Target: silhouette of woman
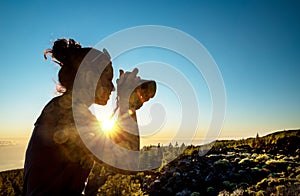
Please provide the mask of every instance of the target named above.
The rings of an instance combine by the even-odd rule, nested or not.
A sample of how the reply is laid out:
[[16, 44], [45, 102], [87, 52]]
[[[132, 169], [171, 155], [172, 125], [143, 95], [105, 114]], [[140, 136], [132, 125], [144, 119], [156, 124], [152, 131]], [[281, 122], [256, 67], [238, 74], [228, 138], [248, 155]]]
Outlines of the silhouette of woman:
[[[62, 95], [53, 98], [45, 107], [37, 120], [26, 152], [26, 156], [24, 168], [24, 195], [82, 195], [85, 185], [86, 180], [93, 166], [94, 160], [101, 162], [92, 152], [95, 149], [103, 151], [108, 156], [107, 160], [114, 160], [122, 157], [124, 163], [124, 154], [118, 155], [110, 146], [106, 146], [107, 140], [109, 139], [128, 151], [138, 151], [140, 145], [138, 128], [136, 123], [132, 123], [132, 119], [136, 122], [136, 110], [138, 109], [155, 94], [155, 82], [152, 86], [151, 93], [146, 89], [138, 88], [134, 92], [127, 90], [137, 86], [141, 83], [141, 79], [137, 75], [138, 70], [134, 69], [131, 73], [120, 70], [120, 76], [117, 81], [119, 105], [120, 108], [118, 118], [119, 128], [114, 137], [109, 137], [105, 136], [97, 120], [90, 111], [89, 107], [94, 103], [101, 105], [106, 105], [111, 93], [115, 89], [112, 82], [113, 76], [113, 69], [109, 54], [106, 51], [102, 52], [93, 48], [83, 48], [73, 40], [60, 39], [55, 41], [52, 49], [45, 50], [45, 58], [48, 53], [52, 54], [53, 60], [59, 64], [61, 68], [58, 74], [58, 79], [61, 86], [57, 89]], [[84, 79], [80, 83], [86, 83], [85, 85], [77, 84], [76, 89], [77, 95], [74, 94], [74, 82], [80, 66], [88, 66], [90, 63], [96, 65], [90, 70], [83, 70], [81, 75]], [[75, 121], [80, 121], [80, 126], [89, 131], [80, 134]], [[97, 78], [95, 86], [90, 79], [93, 74], [102, 76]], [[74, 109], [81, 114], [74, 120]], [[131, 132], [123, 131], [124, 126], [130, 127]], [[126, 164], [135, 164], [136, 160], [130, 159]], [[84, 60], [88, 54], [92, 57], [96, 57]]]

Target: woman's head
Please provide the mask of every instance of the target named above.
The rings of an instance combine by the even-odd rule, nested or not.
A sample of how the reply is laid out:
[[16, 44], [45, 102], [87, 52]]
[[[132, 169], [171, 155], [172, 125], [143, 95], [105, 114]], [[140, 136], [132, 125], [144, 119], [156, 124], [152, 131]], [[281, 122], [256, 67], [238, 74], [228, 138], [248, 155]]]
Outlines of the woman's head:
[[[48, 53], [52, 54], [51, 56], [54, 62], [58, 63], [61, 67], [61, 68], [58, 74], [58, 79], [60, 84], [64, 90], [57, 90], [62, 93], [65, 91], [72, 91], [77, 72], [80, 66], [84, 60], [87, 55], [92, 53], [92, 55], [99, 56], [104, 56], [106, 60], [104, 62], [99, 58], [96, 58], [100, 60], [95, 64], [105, 70], [101, 74], [101, 76], [97, 83], [96, 87], [95, 96], [95, 103], [105, 105], [107, 101], [111, 92], [114, 88], [112, 81], [113, 75], [113, 70], [109, 55], [105, 51], [104, 53], [100, 51], [90, 47], [82, 48], [80, 44], [76, 42], [72, 39], [67, 40], [65, 39], [59, 39], [54, 42], [52, 49], [45, 50], [44, 56], [45, 58]], [[101, 95], [98, 94], [101, 93]]]

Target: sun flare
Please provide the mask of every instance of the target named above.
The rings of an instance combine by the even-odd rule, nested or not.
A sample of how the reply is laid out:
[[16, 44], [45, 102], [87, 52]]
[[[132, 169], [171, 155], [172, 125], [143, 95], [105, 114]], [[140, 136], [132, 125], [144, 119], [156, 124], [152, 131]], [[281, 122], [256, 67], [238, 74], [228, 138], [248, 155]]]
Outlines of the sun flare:
[[106, 132], [111, 132], [113, 129], [115, 124], [115, 120], [112, 118], [106, 118], [108, 119], [103, 119], [100, 121], [101, 123], [102, 130]]
[[99, 128], [98, 129], [100, 133], [110, 137], [116, 134], [117, 128], [117, 116], [114, 116], [111, 111], [111, 108], [103, 107], [99, 107], [95, 105], [94, 108], [91, 109], [92, 112], [96, 118], [97, 119]]

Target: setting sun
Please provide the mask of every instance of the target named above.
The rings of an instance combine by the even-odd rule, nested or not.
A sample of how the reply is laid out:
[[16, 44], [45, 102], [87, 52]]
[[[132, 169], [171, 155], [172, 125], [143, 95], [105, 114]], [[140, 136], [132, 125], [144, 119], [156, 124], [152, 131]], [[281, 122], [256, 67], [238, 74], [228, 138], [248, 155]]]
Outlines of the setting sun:
[[105, 119], [101, 120], [101, 126], [104, 132], [105, 131], [110, 131], [114, 128], [115, 122], [116, 121], [112, 118], [107, 118], [109, 119]]

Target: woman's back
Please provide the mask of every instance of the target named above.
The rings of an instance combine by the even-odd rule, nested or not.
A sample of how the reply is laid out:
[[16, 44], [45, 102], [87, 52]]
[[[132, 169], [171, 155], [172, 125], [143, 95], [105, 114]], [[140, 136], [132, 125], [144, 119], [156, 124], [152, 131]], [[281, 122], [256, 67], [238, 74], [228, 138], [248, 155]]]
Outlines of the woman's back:
[[[24, 195], [36, 195], [36, 193], [43, 195], [63, 195], [70, 194], [75, 195], [81, 194], [84, 187], [84, 182], [87, 178], [93, 164], [92, 156], [83, 144], [77, 131], [74, 122], [72, 112], [72, 103], [70, 97], [67, 95], [63, 95], [55, 98], [50, 101], [44, 109], [35, 124], [35, 126], [26, 154], [26, 160], [24, 169], [25, 175], [25, 184], [28, 186], [24, 187]], [[93, 121], [94, 117], [91, 115], [86, 117]]]

